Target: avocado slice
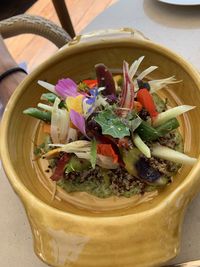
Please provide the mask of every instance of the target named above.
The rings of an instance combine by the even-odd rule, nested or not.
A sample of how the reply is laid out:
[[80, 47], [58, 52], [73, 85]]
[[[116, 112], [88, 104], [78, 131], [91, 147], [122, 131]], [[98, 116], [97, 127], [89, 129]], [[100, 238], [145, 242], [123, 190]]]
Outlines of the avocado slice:
[[121, 151], [122, 155], [123, 162], [125, 163], [125, 167], [128, 172], [132, 175], [136, 177], [138, 177], [138, 172], [136, 168], [136, 164], [139, 160], [141, 155], [141, 153], [137, 148], [133, 148], [129, 150], [124, 149]]
[[[167, 184], [169, 180], [168, 177], [165, 176], [161, 174], [156, 170], [151, 167], [151, 169], [148, 165], [146, 169], [142, 163], [146, 162], [145, 161], [141, 156], [142, 156], [141, 152], [136, 148], [134, 148], [130, 150], [122, 150], [122, 158], [125, 164], [125, 167], [128, 172], [132, 175], [143, 181], [149, 185], [151, 188], [151, 186], [156, 187], [156, 188], [161, 187]], [[138, 166], [142, 167], [142, 172], [141, 170]]]

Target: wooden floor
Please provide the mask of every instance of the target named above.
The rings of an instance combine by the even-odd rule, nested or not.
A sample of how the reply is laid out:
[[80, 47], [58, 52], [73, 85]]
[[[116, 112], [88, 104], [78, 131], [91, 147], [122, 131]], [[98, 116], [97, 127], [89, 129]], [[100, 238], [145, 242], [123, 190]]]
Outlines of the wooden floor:
[[[41, 37], [30, 35], [23, 35], [6, 40], [6, 43], [11, 53], [18, 63], [25, 60], [28, 64], [28, 69], [29, 71], [33, 70], [36, 66], [42, 62], [55, 52], [57, 49], [54, 45], [47, 40]], [[113, 4], [117, 0], [65, 0], [72, 20], [73, 25], [77, 34], [86, 27], [87, 24], [91, 21], [99, 14], [108, 7]], [[53, 6], [50, 0], [38, 0], [26, 13], [34, 15], [38, 15], [46, 18], [60, 25], [60, 24]]]

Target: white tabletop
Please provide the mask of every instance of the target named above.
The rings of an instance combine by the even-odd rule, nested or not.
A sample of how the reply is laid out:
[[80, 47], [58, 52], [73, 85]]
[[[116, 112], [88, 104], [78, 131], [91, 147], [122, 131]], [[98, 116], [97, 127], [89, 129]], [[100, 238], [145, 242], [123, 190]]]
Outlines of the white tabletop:
[[[200, 70], [200, 6], [191, 7], [173, 6], [159, 2], [155, 0], [120, 0], [96, 18], [83, 32], [87, 32], [100, 29], [130, 27], [138, 29], [146, 36], [152, 40], [176, 51]], [[24, 266], [35, 267], [43, 267], [47, 266], [38, 259], [33, 252], [31, 231], [22, 205], [18, 198], [14, 193], [3, 171], [0, 165], [0, 201], [1, 205], [0, 218], [0, 267], [20, 267]], [[200, 240], [199, 236], [200, 230], [200, 213], [197, 212], [200, 210], [200, 194], [190, 205], [185, 218], [182, 233], [181, 253], [173, 262], [180, 262], [192, 259], [196, 259], [200, 258]]]
[[200, 38], [200, 6], [180, 6], [165, 4], [155, 0], [120, 0], [97, 17], [84, 29], [83, 33], [96, 30], [111, 28], [117, 28], [128, 27], [135, 28], [142, 32], [146, 37], [171, 49], [180, 54], [200, 69], [200, 48], [199, 44]]
[[[83, 33], [110, 28], [120, 28], [125, 27], [137, 29], [150, 39], [169, 48], [178, 53], [200, 70], [200, 5], [196, 6], [188, 6], [170, 5], [154, 0], [120, 0], [101, 14], [91, 23], [84, 29]], [[178, 263], [200, 258], [200, 207], [200, 193], [190, 205], [186, 214], [183, 226], [182, 233], [181, 252], [171, 263]]]

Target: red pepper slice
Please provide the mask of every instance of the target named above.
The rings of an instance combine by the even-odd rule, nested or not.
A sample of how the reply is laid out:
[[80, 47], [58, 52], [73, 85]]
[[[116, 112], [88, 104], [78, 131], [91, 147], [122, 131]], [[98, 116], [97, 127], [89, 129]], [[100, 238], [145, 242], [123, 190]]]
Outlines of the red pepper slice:
[[137, 99], [142, 105], [149, 113], [152, 120], [153, 120], [157, 117], [158, 113], [156, 109], [155, 102], [154, 104], [153, 98], [152, 96], [146, 88], [142, 88], [144, 89], [140, 89], [137, 94]]
[[57, 165], [56, 166], [55, 170], [53, 174], [50, 178], [54, 181], [56, 181], [60, 180], [63, 176], [65, 166], [68, 161], [69, 161], [70, 157], [67, 153], [64, 153], [58, 161]]
[[93, 80], [89, 79], [90, 80], [83, 80], [83, 84], [84, 83], [91, 89], [97, 86], [98, 82], [97, 84], [97, 80]]
[[98, 144], [97, 147], [97, 153], [105, 156], [111, 157], [113, 158], [113, 162], [115, 163], [118, 162], [118, 156], [113, 149], [111, 144]]

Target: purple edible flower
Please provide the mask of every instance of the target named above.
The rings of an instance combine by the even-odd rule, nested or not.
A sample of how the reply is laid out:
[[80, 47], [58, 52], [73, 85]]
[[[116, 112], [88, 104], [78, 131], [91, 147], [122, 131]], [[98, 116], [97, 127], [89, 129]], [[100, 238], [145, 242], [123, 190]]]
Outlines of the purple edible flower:
[[59, 80], [55, 87], [55, 91], [64, 99], [69, 96], [74, 97], [78, 96], [80, 93], [77, 92], [77, 85], [72, 79], [68, 78], [64, 79]]
[[91, 95], [89, 99], [88, 97], [88, 100], [85, 102], [90, 105], [94, 104], [99, 93], [97, 88], [93, 88], [95, 89], [91, 89], [90, 92]]
[[117, 102], [117, 96], [113, 94], [105, 96], [107, 97], [107, 100], [109, 104], [112, 104]]
[[84, 115], [79, 114], [79, 113], [72, 109], [70, 111], [70, 118], [73, 124], [78, 128], [81, 133], [87, 137], [85, 126], [85, 120], [83, 116]]

